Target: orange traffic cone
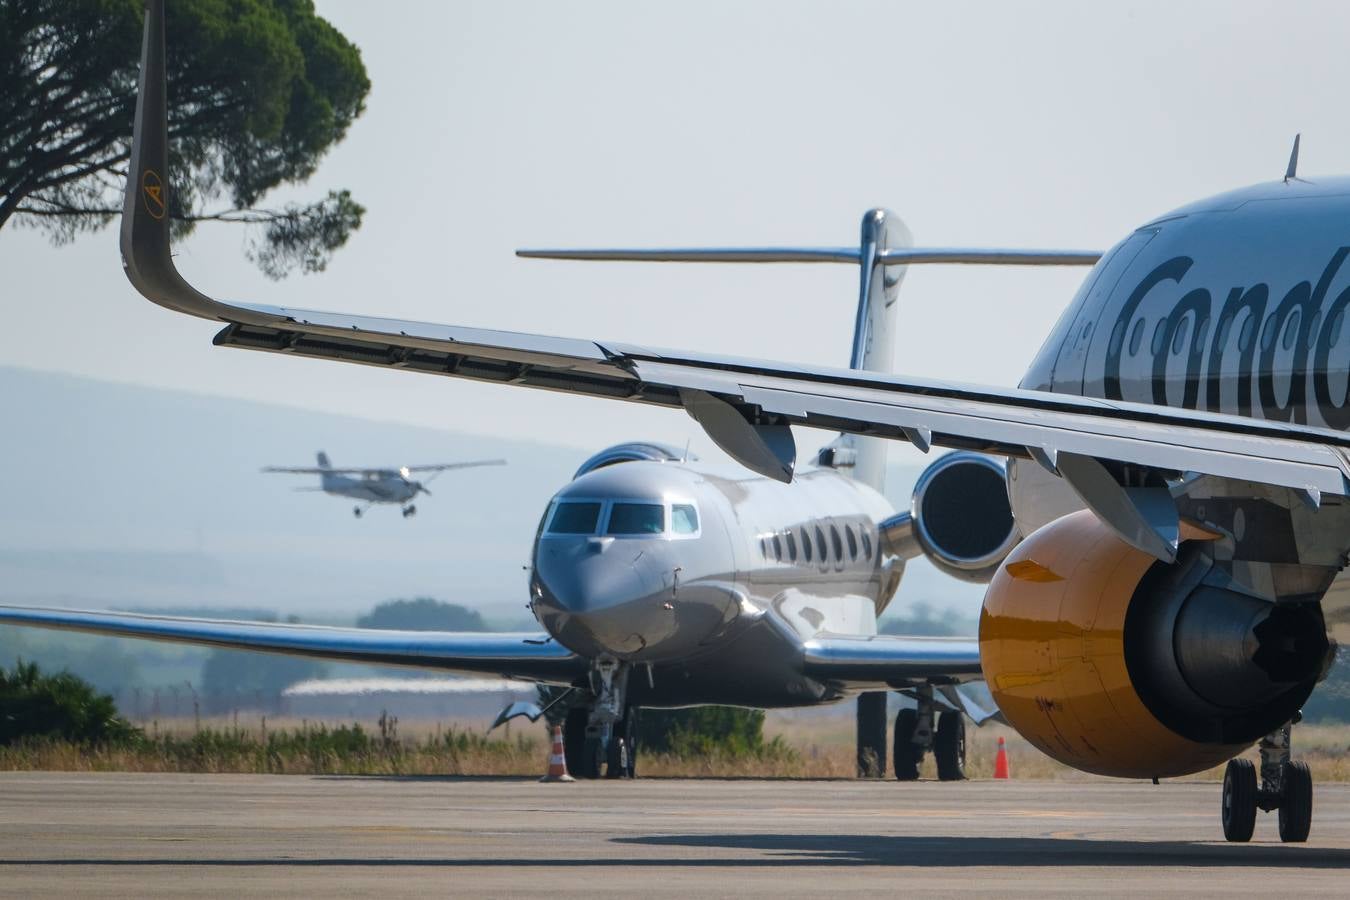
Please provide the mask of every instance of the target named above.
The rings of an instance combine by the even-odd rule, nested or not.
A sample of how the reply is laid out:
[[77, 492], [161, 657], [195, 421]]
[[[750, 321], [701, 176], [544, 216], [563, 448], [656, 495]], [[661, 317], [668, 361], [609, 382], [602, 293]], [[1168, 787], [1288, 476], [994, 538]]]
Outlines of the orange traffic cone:
[[1004, 739], [1001, 735], [997, 740], [997, 749], [994, 767], [994, 773], [993, 777], [996, 779], [1010, 779], [1010, 773], [1008, 757]]
[[541, 778], [540, 782], [571, 782], [575, 780], [567, 772], [562, 730], [561, 726], [553, 725], [552, 746], [546, 775]]

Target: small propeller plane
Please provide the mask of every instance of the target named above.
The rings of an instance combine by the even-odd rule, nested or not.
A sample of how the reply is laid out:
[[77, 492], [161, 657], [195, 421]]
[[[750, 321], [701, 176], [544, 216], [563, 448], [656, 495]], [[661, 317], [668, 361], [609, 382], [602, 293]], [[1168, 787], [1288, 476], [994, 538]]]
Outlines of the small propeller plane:
[[[316, 488], [300, 488], [296, 490], [313, 490], [364, 501], [353, 508], [353, 515], [359, 519], [372, 504], [401, 504], [404, 519], [416, 515], [416, 506], [412, 501], [420, 494], [432, 495], [425, 485], [445, 471], [475, 467], [505, 465], [504, 459], [492, 459], [443, 464], [404, 466], [396, 469], [386, 468], [333, 468], [326, 453], [321, 451], [317, 455], [317, 467], [266, 467], [261, 470], [266, 473], [315, 474], [320, 476], [320, 486]], [[424, 482], [413, 478], [414, 473], [432, 473]]]

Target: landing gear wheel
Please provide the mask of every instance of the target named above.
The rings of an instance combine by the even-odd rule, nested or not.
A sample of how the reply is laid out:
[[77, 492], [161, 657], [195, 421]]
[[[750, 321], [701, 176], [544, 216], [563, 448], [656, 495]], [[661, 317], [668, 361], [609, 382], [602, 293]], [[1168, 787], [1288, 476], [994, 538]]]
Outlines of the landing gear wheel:
[[353, 513], [354, 517], [359, 518], [362, 516], [362, 508], [358, 506], [353, 509]]
[[915, 709], [901, 709], [897, 715], [895, 723], [893, 750], [893, 767], [895, 778], [899, 781], [916, 781], [919, 776], [919, 768], [923, 753], [913, 742], [913, 737], [918, 724], [918, 715]]
[[582, 777], [586, 732], [590, 712], [585, 706], [569, 708], [563, 725], [564, 751], [568, 772], [576, 777]]
[[628, 772], [630, 765], [630, 752], [627, 740], [616, 727], [612, 733], [607, 752], [606, 778], [615, 779], [629, 777]]
[[[1225, 840], [1232, 842], [1248, 842], [1253, 835], [1257, 810], [1258, 792], [1255, 766], [1251, 761], [1244, 759], [1232, 759], [1227, 763], [1223, 782], [1221, 816]], [[1283, 823], [1283, 810], [1280, 817]]]
[[964, 718], [960, 712], [949, 710], [940, 714], [936, 733], [934, 751], [939, 779], [943, 781], [965, 780], [966, 747]]
[[1285, 762], [1283, 773], [1283, 794], [1278, 811], [1278, 828], [1281, 842], [1306, 842], [1310, 832], [1313, 803], [1313, 788], [1311, 774], [1306, 762]]
[[622, 777], [631, 779], [636, 777], [637, 739], [637, 725], [638, 709], [630, 707], [621, 721], [615, 726], [614, 734], [622, 739], [624, 752], [620, 772]]
[[598, 779], [602, 776], [605, 762], [605, 750], [603, 742], [598, 736], [586, 735], [582, 754], [581, 767], [578, 776], [588, 779]]
[[416, 509], [415, 505], [410, 505], [402, 510], [402, 514], [404, 518], [408, 518], [416, 515]]

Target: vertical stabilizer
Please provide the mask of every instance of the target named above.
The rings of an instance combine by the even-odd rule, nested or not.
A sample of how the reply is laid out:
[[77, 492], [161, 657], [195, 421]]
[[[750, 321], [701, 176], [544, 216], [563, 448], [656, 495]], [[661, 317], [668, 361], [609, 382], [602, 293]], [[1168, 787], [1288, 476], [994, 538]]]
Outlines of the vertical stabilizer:
[[[899, 291], [908, 266], [884, 262], [884, 251], [913, 247], [912, 235], [897, 215], [885, 209], [873, 209], [864, 214], [861, 225], [860, 254], [860, 285], [852, 349], [849, 364], [851, 369], [881, 372], [891, 372], [895, 350], [895, 333]], [[822, 459], [845, 471], [851, 471], [853, 477], [880, 492], [884, 490], [888, 441], [882, 438], [843, 434], [822, 453]]]
[[331, 468], [331, 464], [328, 455], [323, 451], [319, 451], [316, 456], [317, 464], [320, 469], [327, 469]]

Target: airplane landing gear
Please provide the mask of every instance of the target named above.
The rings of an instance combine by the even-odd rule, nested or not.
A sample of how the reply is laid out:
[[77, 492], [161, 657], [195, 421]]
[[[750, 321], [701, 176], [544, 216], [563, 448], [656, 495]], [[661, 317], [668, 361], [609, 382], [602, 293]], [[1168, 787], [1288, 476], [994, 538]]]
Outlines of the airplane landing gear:
[[416, 505], [410, 504], [402, 510], [402, 515], [405, 519], [416, 515]]
[[1225, 839], [1231, 842], [1247, 842], [1253, 835], [1257, 810], [1267, 811], [1278, 810], [1278, 831], [1282, 842], [1305, 842], [1310, 834], [1313, 800], [1312, 777], [1306, 763], [1290, 760], [1291, 727], [1299, 720], [1295, 720], [1263, 738], [1259, 746], [1261, 759], [1259, 788], [1256, 768], [1250, 760], [1232, 759], [1226, 766], [1222, 794], [1221, 817]]
[[353, 510], [353, 516], [359, 519], [363, 514], [363, 510], [361, 506], [356, 506]]
[[597, 661], [591, 675], [594, 698], [589, 705], [573, 707], [568, 713], [564, 725], [564, 746], [569, 772], [580, 778], [633, 778], [636, 773], [636, 723], [638, 711], [626, 705], [626, 687], [628, 667], [612, 659]]
[[943, 781], [964, 780], [966, 759], [965, 724], [961, 712], [954, 710], [937, 711], [931, 686], [923, 686], [917, 690], [918, 709], [902, 709], [896, 717], [894, 736], [893, 765], [896, 779], [903, 781], [917, 780], [923, 757], [930, 750], [934, 752], [939, 779]]

